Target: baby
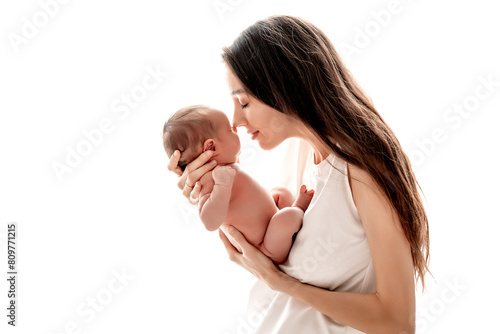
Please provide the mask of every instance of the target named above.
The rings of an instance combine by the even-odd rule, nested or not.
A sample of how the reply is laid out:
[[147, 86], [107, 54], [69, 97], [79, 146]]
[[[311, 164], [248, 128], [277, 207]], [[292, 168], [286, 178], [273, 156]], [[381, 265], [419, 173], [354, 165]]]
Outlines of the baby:
[[[279, 188], [273, 196], [237, 166], [240, 149], [240, 140], [225, 114], [221, 111], [199, 105], [184, 108], [176, 112], [164, 125], [163, 134], [164, 147], [169, 158], [176, 149], [182, 153], [178, 165], [182, 170], [204, 151], [210, 150], [214, 151], [212, 159], [217, 161], [217, 167], [203, 176], [200, 181], [202, 187], [199, 197], [198, 209], [201, 221], [209, 231], [214, 231], [222, 225], [232, 225], [242, 233], [248, 241], [259, 249], [277, 264], [283, 263], [286, 259], [292, 244], [294, 235], [300, 230], [304, 213], [311, 201], [314, 191], [306, 189], [305, 185], [301, 186], [298, 197], [292, 205], [293, 196], [286, 188]], [[234, 240], [229, 240], [236, 246]]]

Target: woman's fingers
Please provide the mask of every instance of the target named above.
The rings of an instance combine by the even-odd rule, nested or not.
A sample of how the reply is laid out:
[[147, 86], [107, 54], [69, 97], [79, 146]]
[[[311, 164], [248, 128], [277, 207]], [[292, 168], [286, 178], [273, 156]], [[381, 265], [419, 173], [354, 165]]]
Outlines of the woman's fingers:
[[184, 186], [184, 188], [182, 188], [182, 192], [184, 196], [190, 200], [191, 200], [191, 194], [193, 190], [194, 187], [193, 186], [189, 186], [188, 183], [185, 183]]
[[[243, 234], [233, 227], [228, 225], [227, 229], [222, 226], [219, 230], [219, 235], [224, 245], [230, 260], [236, 263], [251, 273], [259, 279], [276, 277], [274, 275], [280, 271], [273, 262], [257, 248], [247, 241]], [[234, 247], [237, 246], [242, 250], [241, 253]], [[231, 241], [235, 243], [234, 246]]]
[[[231, 239], [231, 241], [228, 241], [230, 247], [229, 249], [233, 249], [237, 254], [242, 254], [245, 256], [253, 256], [255, 251], [262, 254], [261, 255], [269, 259], [265, 255], [261, 253], [254, 245], [250, 244], [242, 233], [238, 230], [232, 226], [226, 226], [222, 227], [223, 231], [226, 235], [226, 237]], [[237, 243], [234, 245], [230, 242]], [[241, 252], [237, 250], [240, 248]], [[226, 251], [228, 248], [226, 246]]]
[[195, 186], [196, 182], [198, 182], [204, 174], [210, 171], [216, 167], [218, 163], [214, 160], [213, 160], [209, 162], [196, 169], [189, 173], [186, 179], [186, 184], [189, 185]]
[[179, 160], [181, 155], [179, 151], [177, 150], [176, 149], [170, 158], [167, 166], [168, 170], [173, 172], [179, 176], [181, 176], [183, 172], [181, 168], [178, 165]]
[[240, 261], [237, 261], [237, 257], [241, 255], [231, 243], [223, 231], [222, 228], [219, 228], [219, 236], [222, 241], [227, 252], [230, 260], [237, 263]]
[[181, 155], [177, 149], [171, 156], [168, 165], [168, 169], [179, 175], [180, 177], [177, 184], [178, 188], [182, 190], [183, 195], [187, 198], [192, 205], [197, 205], [199, 200], [199, 195], [201, 191], [201, 184], [198, 182], [204, 174], [214, 168], [218, 164], [214, 160], [208, 163], [206, 163], [213, 155], [213, 151], [207, 151], [201, 154], [194, 160], [186, 166], [183, 172], [178, 165]]
[[191, 205], [197, 205], [199, 201], [199, 195], [201, 191], [201, 186], [200, 182], [196, 182], [195, 186], [192, 188], [186, 185], [184, 190], [183, 193], [188, 199]]
[[200, 182], [196, 182], [195, 186], [191, 192], [189, 200], [191, 204], [196, 205], [197, 205], [199, 201], [199, 197], [201, 190], [201, 184]]
[[232, 226], [227, 226], [226, 231], [226, 232], [230, 234], [231, 238], [235, 241], [242, 251], [243, 255], [244, 254], [249, 251], [249, 246], [254, 247], [254, 246], [249, 243], [248, 242], [241, 232]]
[[197, 158], [187, 165], [178, 182], [178, 186], [180, 189], [184, 189], [186, 184], [190, 187], [194, 188], [195, 183], [207, 172], [212, 169], [217, 165], [216, 161], [212, 161], [206, 165], [206, 163], [212, 156], [212, 151], [205, 151], [204, 153], [200, 154]]
[[[208, 172], [214, 168], [218, 164], [214, 160], [199, 167], [200, 161], [206, 161], [211, 155], [202, 154], [194, 161], [189, 164], [186, 168], [177, 185], [183, 190], [183, 195], [188, 198], [191, 204], [196, 205], [199, 201], [198, 197], [202, 188], [200, 183], [198, 182], [204, 174]], [[199, 160], [201, 156], [203, 159]], [[196, 169], [192, 169], [196, 167]]]

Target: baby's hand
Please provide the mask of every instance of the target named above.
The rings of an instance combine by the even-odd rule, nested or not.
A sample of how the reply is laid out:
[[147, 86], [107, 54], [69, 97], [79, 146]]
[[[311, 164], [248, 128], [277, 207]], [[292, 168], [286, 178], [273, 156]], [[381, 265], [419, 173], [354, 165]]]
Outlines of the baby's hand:
[[218, 166], [212, 171], [212, 175], [215, 185], [224, 186], [232, 186], [236, 172], [232, 167], [228, 166]]

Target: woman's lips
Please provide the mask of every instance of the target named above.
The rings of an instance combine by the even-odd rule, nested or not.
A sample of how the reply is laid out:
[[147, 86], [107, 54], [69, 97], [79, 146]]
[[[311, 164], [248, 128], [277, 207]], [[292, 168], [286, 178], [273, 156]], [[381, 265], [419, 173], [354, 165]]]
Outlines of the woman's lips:
[[251, 140], [255, 140], [259, 133], [259, 131], [257, 131], [253, 133], [252, 134]]

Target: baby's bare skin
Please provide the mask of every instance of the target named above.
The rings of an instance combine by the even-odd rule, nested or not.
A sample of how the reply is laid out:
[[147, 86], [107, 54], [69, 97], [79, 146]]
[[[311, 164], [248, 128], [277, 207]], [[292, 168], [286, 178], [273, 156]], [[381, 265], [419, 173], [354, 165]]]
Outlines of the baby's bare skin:
[[243, 233], [247, 240], [278, 264], [286, 261], [293, 239], [293, 235], [299, 231], [302, 225], [302, 218], [313, 196], [313, 191], [306, 192], [305, 185], [301, 189], [301, 193], [292, 206], [278, 210], [272, 196], [261, 186], [235, 164], [224, 166], [218, 166], [213, 171], [206, 174], [201, 178], [202, 191], [200, 195], [199, 210], [201, 220], [209, 230], [214, 230], [223, 225], [231, 225]]
[[[204, 110], [204, 114], [217, 130], [213, 138], [206, 139], [200, 146], [187, 149], [183, 152], [189, 161], [189, 155], [198, 156], [205, 151], [212, 151], [212, 160], [217, 162], [217, 167], [200, 178], [201, 188], [198, 205], [201, 220], [208, 230], [213, 231], [224, 225], [232, 225], [242, 233], [250, 243], [257, 247], [277, 264], [285, 262], [293, 241], [293, 235], [301, 229], [304, 212], [311, 201], [314, 191], [302, 186], [294, 203], [290, 191], [284, 188], [279, 192], [272, 195], [238, 167], [238, 157], [241, 148], [239, 138], [224, 112], [216, 110]], [[230, 240], [237, 249], [237, 243]]]

